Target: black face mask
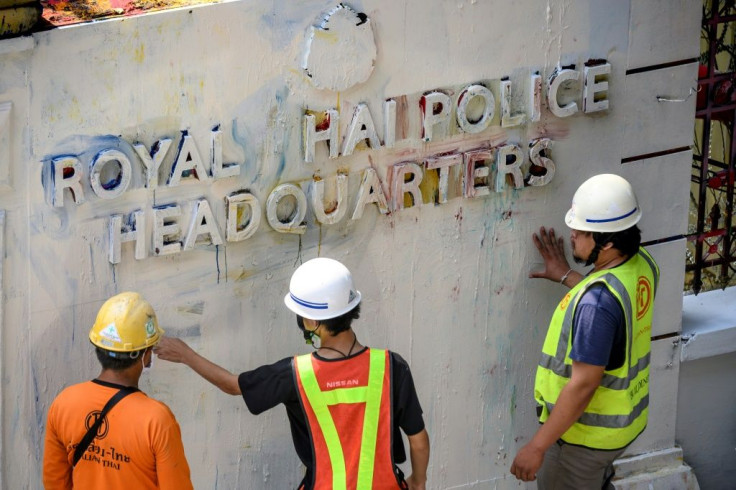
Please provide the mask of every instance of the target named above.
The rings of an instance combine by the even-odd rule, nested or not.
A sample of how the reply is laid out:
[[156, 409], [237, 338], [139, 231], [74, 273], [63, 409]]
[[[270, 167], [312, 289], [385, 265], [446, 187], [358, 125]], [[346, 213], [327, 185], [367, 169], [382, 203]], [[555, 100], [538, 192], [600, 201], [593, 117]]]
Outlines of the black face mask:
[[[598, 236], [594, 235], [595, 245], [588, 258], [585, 262], [585, 266], [589, 266], [594, 264], [598, 258], [600, 252], [603, 248], [604, 245], [608, 243], [615, 234], [615, 232], [609, 234], [605, 237], [601, 235]], [[575, 261], [582, 264], [583, 260], [578, 261], [577, 257]]]
[[309, 331], [305, 328], [304, 324], [303, 319], [304, 318], [297, 314], [297, 323], [298, 327], [302, 333], [306, 344], [314, 346], [313, 338], [315, 334], [313, 331]]
[[600, 244], [596, 243], [588, 258], [585, 262], [585, 266], [589, 266], [594, 264], [598, 258], [599, 254], [602, 249], [602, 247]]

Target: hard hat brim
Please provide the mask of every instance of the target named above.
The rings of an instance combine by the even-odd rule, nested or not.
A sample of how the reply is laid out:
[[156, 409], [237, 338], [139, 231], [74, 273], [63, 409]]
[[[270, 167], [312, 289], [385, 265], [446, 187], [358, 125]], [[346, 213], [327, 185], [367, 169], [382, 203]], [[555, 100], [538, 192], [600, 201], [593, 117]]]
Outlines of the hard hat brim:
[[361, 302], [361, 295], [360, 291], [355, 291], [355, 297], [344, 307], [337, 310], [333, 309], [329, 311], [326, 305], [310, 303], [298, 300], [291, 293], [287, 293], [284, 298], [284, 302], [287, 308], [296, 314], [308, 319], [315, 320], [325, 320], [338, 317], [354, 309]]

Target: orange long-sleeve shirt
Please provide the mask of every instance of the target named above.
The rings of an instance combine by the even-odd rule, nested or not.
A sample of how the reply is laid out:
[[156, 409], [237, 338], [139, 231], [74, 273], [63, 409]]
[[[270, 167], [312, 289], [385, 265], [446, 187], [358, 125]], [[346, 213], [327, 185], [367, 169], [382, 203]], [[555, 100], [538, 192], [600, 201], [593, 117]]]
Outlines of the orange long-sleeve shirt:
[[121, 490], [142, 489], [181, 490], [192, 489], [190, 474], [183, 447], [180, 429], [173, 414], [166, 405], [139, 392], [128, 395], [110, 410], [100, 427], [97, 435], [76, 466], [72, 468], [74, 450], [103, 406], [122, 387], [109, 383], [93, 380], [68, 387], [59, 394], [50, 407], [47, 419], [43, 471], [43, 482], [46, 490], [93, 489]]

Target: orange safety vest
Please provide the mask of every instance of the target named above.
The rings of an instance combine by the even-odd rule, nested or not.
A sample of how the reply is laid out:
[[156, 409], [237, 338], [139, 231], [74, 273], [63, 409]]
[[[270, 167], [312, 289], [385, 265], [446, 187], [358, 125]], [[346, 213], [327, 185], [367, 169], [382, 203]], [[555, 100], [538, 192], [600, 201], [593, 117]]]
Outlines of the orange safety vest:
[[390, 355], [387, 350], [367, 349], [353, 358], [335, 361], [321, 360], [311, 354], [296, 356], [293, 363], [299, 395], [307, 418], [314, 456], [314, 490], [398, 490], [402, 488], [395, 471], [392, 454], [392, 428]]

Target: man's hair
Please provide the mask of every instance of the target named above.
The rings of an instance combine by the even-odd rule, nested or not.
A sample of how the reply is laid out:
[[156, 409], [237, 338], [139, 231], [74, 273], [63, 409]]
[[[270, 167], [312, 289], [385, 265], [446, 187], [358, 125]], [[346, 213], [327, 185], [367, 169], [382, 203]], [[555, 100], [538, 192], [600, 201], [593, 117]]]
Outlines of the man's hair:
[[96, 347], [95, 350], [97, 357], [104, 370], [122, 371], [129, 368], [139, 361], [144, 354], [145, 349], [138, 351], [138, 356], [132, 357], [127, 353], [120, 353], [109, 351]]
[[636, 255], [641, 243], [641, 232], [636, 224], [628, 229], [613, 233], [597, 232], [592, 233], [595, 243], [603, 247], [609, 242], [613, 243], [613, 247], [625, 255], [629, 257]]
[[360, 316], [360, 303], [355, 308], [344, 314], [334, 318], [319, 321], [319, 323], [325, 326], [325, 327], [332, 336], [336, 335], [351, 328], [352, 321], [358, 319]]

